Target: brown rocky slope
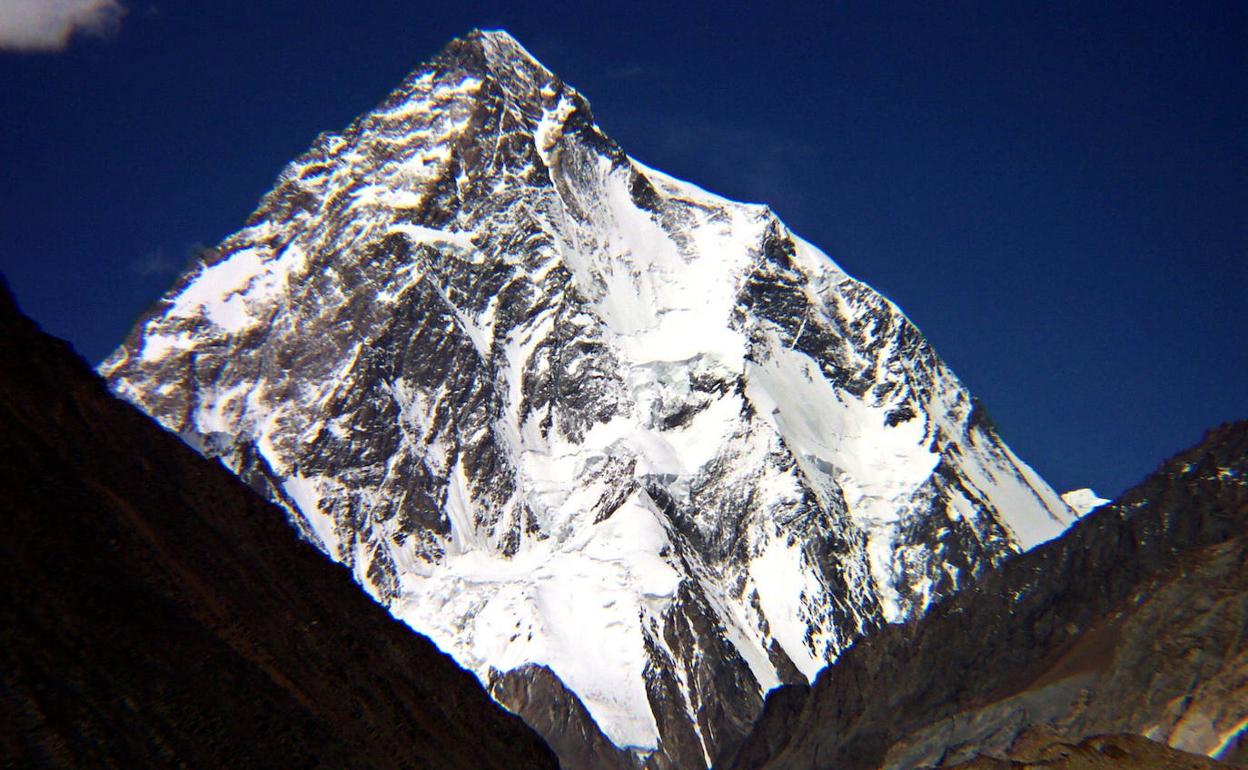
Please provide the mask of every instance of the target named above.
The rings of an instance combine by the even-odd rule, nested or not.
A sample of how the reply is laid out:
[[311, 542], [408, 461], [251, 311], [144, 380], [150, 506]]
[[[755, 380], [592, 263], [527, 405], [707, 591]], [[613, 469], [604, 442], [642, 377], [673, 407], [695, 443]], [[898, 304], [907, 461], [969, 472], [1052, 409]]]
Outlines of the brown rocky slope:
[[0, 281], [0, 560], [0, 755], [4, 767], [373, 768], [556, 768], [555, 757], [535, 733], [490, 700], [476, 679], [368, 598], [342, 569], [296, 538], [283, 513], [110, 392], [68, 345], [44, 334], [20, 313]]
[[1205, 757], [1181, 751], [1137, 735], [1105, 735], [1091, 737], [1074, 744], [1056, 741], [1022, 753], [1011, 752], [1009, 759], [982, 756], [968, 762], [954, 766], [951, 770], [1213, 770], [1228, 766]]

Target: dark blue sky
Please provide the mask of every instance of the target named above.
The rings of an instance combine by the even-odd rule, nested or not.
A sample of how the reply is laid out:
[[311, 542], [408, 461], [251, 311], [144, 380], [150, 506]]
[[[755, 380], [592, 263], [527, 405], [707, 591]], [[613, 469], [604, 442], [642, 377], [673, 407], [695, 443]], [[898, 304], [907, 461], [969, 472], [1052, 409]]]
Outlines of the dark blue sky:
[[79, 40], [64, 54], [0, 54], [0, 264], [27, 312], [95, 361], [108, 354], [198, 244], [211, 244], [238, 227], [281, 168], [321, 131], [341, 128], [451, 38], [477, 26], [507, 28], [544, 63], [588, 96], [603, 129], [639, 160], [732, 198], [769, 203], [793, 229], [901, 305], [992, 413], [1009, 444], [1059, 489], [1088, 485], [1115, 495], [1216, 423], [1248, 414], [1248, 3], [1056, 2], [842, 2], [766, 4], [462, 2], [284, 0], [128, 1], [127, 17], [113, 38]]

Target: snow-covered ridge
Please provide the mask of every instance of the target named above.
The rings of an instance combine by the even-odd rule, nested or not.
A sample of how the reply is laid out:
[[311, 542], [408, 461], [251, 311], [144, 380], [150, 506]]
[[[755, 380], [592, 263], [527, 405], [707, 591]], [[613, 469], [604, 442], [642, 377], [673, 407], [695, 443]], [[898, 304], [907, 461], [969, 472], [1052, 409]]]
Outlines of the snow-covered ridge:
[[585, 99], [537, 63], [507, 34], [490, 31], [457, 41], [341, 134], [327, 135], [285, 170], [246, 228], [222, 242], [214, 263], [194, 269], [101, 370], [119, 392], [210, 451], [289, 509], [294, 523], [393, 611], [483, 678], [532, 663], [547, 666], [576, 694], [612, 742], [696, 767], [749, 725], [767, 688], [813, 675], [863, 632], [914, 615], [986, 564], [1060, 534], [1074, 516], [1053, 491], [1001, 443], [981, 410], [898, 309], [789, 231], [767, 207], [731, 202], [632, 161], [593, 124]]
[[1069, 491], [1061, 495], [1064, 502], [1081, 518], [1099, 507], [1109, 504], [1110, 500], [1101, 497], [1089, 487]]

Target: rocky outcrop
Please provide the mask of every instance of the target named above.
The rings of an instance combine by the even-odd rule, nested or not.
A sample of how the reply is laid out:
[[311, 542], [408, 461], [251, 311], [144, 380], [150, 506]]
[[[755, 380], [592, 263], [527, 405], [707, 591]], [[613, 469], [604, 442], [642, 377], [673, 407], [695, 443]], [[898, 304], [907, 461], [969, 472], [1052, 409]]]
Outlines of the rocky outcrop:
[[1248, 719], [1248, 439], [1248, 422], [1211, 430], [1199, 445], [1178, 455], [1113, 504], [1094, 511], [1061, 538], [1012, 559], [913, 624], [889, 628], [849, 650], [809, 688], [773, 694], [744, 748], [719, 764], [729, 768], [901, 768], [946, 766], [981, 755], [1007, 757], [1038, 738], [1069, 743], [1102, 733], [1134, 733], [1189, 751], [1232, 759], [1242, 756], [1239, 742]]
[[5, 767], [244, 768], [557, 768], [553, 754], [521, 720], [495, 705], [472, 676], [360, 592], [348, 573], [294, 535], [283, 512], [121, 400], [64, 343], [43, 334], [17, 311], [6, 288], [0, 283], [0, 587], [0, 756]]
[[634, 770], [642, 766], [644, 759], [618, 748], [603, 735], [579, 699], [569, 691], [551, 670], [543, 666], [527, 665], [504, 672], [495, 672], [490, 683], [490, 692], [499, 702], [518, 715], [542, 735], [556, 752], [565, 766], [592, 768], [603, 770]]

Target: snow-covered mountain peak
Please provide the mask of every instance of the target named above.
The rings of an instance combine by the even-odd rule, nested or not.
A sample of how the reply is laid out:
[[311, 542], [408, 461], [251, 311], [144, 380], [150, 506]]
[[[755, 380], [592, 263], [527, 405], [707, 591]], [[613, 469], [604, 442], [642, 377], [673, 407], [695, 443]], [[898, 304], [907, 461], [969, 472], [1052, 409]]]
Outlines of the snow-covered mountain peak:
[[656, 763], [698, 768], [745, 733], [770, 686], [811, 678], [831, 657], [879, 624], [909, 619], [987, 564], [1059, 534], [1073, 516], [1054, 492], [1001, 443], [985, 414], [897, 308], [788, 230], [768, 207], [731, 202], [634, 162], [594, 124], [587, 103], [503, 33], [475, 33], [452, 44], [341, 134], [327, 134], [285, 170], [246, 226], [185, 275], [102, 368], [114, 388], [287, 507], [295, 524], [399, 616], [506, 694], [517, 677], [554, 676], [587, 710], [610, 741]]
[[539, 109], [556, 96], [563, 86], [560, 80], [538, 61], [510, 34], [502, 30], [478, 30], [450, 43], [429, 62], [435, 70], [467, 73], [480, 79], [487, 79], [496, 83], [516, 106]]
[[520, 42], [504, 30], [485, 30], [477, 29], [462, 38], [462, 45], [479, 47], [491, 70], [497, 74], [514, 78], [518, 73], [537, 85], [555, 79], [555, 76], [527, 51]]

